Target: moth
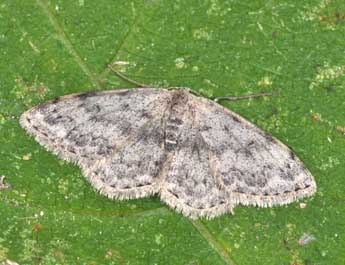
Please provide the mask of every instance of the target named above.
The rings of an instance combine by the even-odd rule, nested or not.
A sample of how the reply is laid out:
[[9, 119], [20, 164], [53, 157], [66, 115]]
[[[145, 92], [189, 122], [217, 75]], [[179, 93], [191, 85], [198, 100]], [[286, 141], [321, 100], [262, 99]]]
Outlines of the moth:
[[187, 88], [148, 88], [141, 88], [112, 90], [82, 93], [63, 96], [34, 107], [21, 115], [20, 124], [42, 145], [63, 159], [78, 164], [83, 174], [95, 189], [109, 198], [121, 200], [146, 197], [158, 193], [162, 201], [184, 215], [193, 219], [201, 217], [212, 218], [225, 213], [232, 213], [237, 204], [267, 207], [286, 204], [306, 196], [310, 196], [317, 190], [314, 178], [301, 161], [289, 148], [271, 135], [265, 132], [242, 117], [212, 100], [195, 95]]

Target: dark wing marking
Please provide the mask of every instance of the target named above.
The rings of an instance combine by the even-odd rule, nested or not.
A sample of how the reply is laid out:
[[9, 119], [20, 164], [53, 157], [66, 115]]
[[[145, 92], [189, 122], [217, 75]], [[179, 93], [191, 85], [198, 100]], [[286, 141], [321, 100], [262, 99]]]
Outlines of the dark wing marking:
[[144, 197], [155, 193], [159, 191], [159, 184], [160, 174], [166, 159], [164, 147], [164, 133], [161, 124], [161, 120], [155, 120], [150, 122], [141, 128], [139, 133], [132, 139], [128, 141], [111, 156], [100, 160], [95, 163], [93, 167], [84, 169], [83, 172], [95, 188], [108, 197], [115, 199], [126, 199]]
[[90, 166], [94, 161], [111, 155], [113, 150], [138, 132], [142, 126], [161, 113], [165, 102], [162, 98], [169, 96], [168, 90], [161, 90], [146, 88], [144, 89], [132, 89], [90, 92], [65, 96], [42, 104], [29, 110], [22, 115], [20, 121], [22, 126], [31, 134], [35, 137], [38, 142], [64, 159], [75, 162], [82, 166]]
[[97, 190], [110, 197], [123, 199], [146, 196], [154, 193], [157, 189], [156, 179], [160, 171], [160, 167], [164, 160], [164, 150], [162, 126], [162, 120], [172, 92], [164, 89], [155, 89], [145, 88], [143, 89], [132, 89], [83, 93], [65, 96], [38, 106], [24, 113], [21, 118], [21, 125], [35, 137], [37, 141], [64, 159], [78, 163], [84, 174]]

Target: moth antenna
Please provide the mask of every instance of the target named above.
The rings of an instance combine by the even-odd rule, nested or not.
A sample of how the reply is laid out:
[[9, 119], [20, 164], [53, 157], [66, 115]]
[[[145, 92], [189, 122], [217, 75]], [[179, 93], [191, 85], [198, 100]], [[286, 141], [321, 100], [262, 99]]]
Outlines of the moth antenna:
[[216, 97], [213, 99], [216, 103], [217, 102], [220, 100], [232, 100], [232, 101], [236, 100], [245, 99], [261, 97], [266, 96], [273, 96], [279, 94], [277, 91], [274, 91], [270, 92], [264, 92], [256, 94], [251, 94], [240, 96], [222, 96]]
[[108, 66], [111, 71], [113, 72], [119, 77], [124, 80], [128, 82], [136, 85], [140, 87], [147, 88], [153, 87], [145, 84], [143, 84], [138, 82], [134, 80], [129, 78], [123, 74], [119, 71], [114, 68], [113, 68], [111, 64], [108, 65]]

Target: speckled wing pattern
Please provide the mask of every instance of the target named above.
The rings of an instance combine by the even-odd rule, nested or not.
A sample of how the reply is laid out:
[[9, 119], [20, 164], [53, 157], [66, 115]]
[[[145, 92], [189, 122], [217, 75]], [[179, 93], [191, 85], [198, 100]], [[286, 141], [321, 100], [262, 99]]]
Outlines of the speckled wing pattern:
[[210, 218], [232, 211], [237, 204], [252, 205], [264, 207], [289, 203], [303, 197], [312, 195], [316, 190], [316, 184], [312, 176], [303, 164], [289, 148], [237, 114], [210, 100], [191, 94], [188, 89], [171, 89], [137, 88], [82, 93], [64, 96], [37, 106], [24, 113], [20, 120], [21, 124], [38, 142], [63, 159], [77, 163], [85, 176], [99, 192], [113, 199], [126, 199], [146, 197], [159, 192], [162, 201], [186, 216], [196, 218], [204, 216]]
[[219, 182], [219, 185], [227, 192], [229, 200], [235, 204], [254, 205], [264, 207], [286, 204], [306, 196], [313, 194], [316, 190], [316, 184], [313, 177], [303, 164], [297, 157], [292, 150], [268, 133], [263, 131], [237, 114], [212, 101], [203, 98], [199, 98], [195, 104], [195, 119], [200, 133], [211, 154], [215, 175]]
[[110, 197], [122, 199], [146, 196], [157, 191], [154, 179], [164, 156], [162, 144], [158, 141], [163, 137], [156, 137], [162, 130], [160, 123], [164, 114], [166, 99], [171, 94], [167, 90], [145, 89], [135, 89], [131, 90], [124, 90], [89, 92], [64, 96], [35, 107], [21, 115], [21, 123], [36, 139], [40, 143], [63, 159], [74, 162], [80, 166], [84, 174], [94, 187]]

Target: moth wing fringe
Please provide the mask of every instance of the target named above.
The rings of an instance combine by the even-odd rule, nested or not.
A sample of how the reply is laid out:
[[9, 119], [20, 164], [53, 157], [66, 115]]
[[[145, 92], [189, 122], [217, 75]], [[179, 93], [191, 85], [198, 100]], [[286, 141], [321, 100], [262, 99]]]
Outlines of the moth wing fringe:
[[230, 201], [234, 203], [235, 205], [256, 206], [265, 208], [270, 207], [281, 205], [285, 205], [299, 200], [303, 198], [312, 196], [316, 191], [316, 186], [317, 185], [313, 184], [308, 187], [297, 191], [293, 191], [285, 194], [275, 195], [250, 195], [242, 193], [233, 193], [229, 192]]
[[178, 199], [172, 195], [167, 191], [163, 189], [160, 192], [160, 196], [161, 200], [175, 210], [183, 215], [192, 219], [195, 220], [199, 218], [204, 217], [207, 219], [212, 219], [216, 217], [226, 213], [230, 213], [233, 214], [233, 205], [230, 203], [226, 203], [215, 206], [210, 208], [202, 209], [197, 209], [189, 206], [183, 203]]

